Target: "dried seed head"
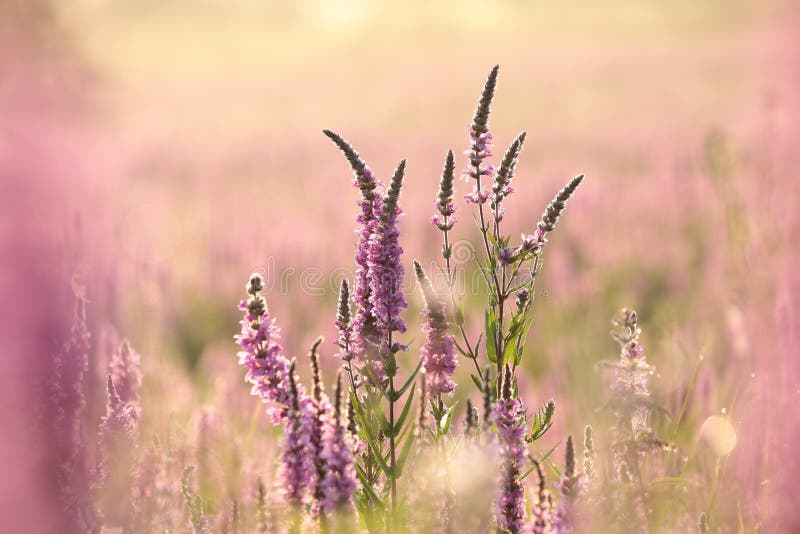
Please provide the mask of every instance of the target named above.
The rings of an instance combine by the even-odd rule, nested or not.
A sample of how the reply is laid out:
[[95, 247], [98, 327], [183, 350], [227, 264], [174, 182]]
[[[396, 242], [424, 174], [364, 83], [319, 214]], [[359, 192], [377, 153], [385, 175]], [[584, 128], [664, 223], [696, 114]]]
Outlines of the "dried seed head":
[[594, 476], [594, 466], [596, 458], [596, 453], [594, 449], [593, 436], [593, 430], [591, 426], [587, 425], [584, 431], [584, 448], [583, 471], [587, 478], [592, 479]]
[[567, 201], [571, 198], [584, 178], [584, 175], [579, 175], [574, 178], [563, 188], [557, 194], [544, 211], [539, 226], [544, 232], [548, 232], [553, 231], [559, 218], [566, 206]]

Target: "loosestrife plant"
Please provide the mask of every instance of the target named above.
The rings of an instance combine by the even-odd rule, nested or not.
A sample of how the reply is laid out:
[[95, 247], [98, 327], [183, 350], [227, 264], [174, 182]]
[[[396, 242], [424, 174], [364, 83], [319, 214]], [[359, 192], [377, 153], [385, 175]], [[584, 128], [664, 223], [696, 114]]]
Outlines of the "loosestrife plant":
[[[489, 296], [484, 313], [484, 329], [475, 339], [466, 331], [464, 308], [453, 287], [451, 231], [456, 223], [454, 151], [447, 151], [431, 222], [442, 235], [442, 267], [448, 286], [447, 295], [436, 294], [420, 262], [412, 262], [424, 298], [422, 316], [423, 343], [418, 350], [409, 347], [401, 337], [406, 331], [407, 300], [401, 289], [404, 270], [400, 240], [401, 195], [407, 162], [401, 161], [386, 185], [380, 180], [352, 145], [337, 133], [325, 129], [324, 134], [342, 151], [353, 172], [353, 185], [359, 189], [354, 288], [342, 281], [335, 323], [339, 333], [336, 343], [342, 369], [337, 385], [334, 410], [322, 391], [316, 342], [310, 353], [314, 379], [313, 395], [307, 395], [295, 374], [294, 367], [277, 343], [278, 331], [261, 294], [263, 282], [258, 274], [252, 275], [247, 286], [248, 298], [238, 306], [245, 312], [237, 342], [242, 349], [239, 356], [254, 394], [269, 403], [274, 422], [285, 427], [280, 474], [285, 502], [292, 515], [291, 529], [299, 530], [304, 520], [328, 529], [332, 516], [354, 520], [356, 510], [362, 524], [372, 531], [408, 527], [415, 520], [407, 515], [408, 493], [398, 489], [407, 477], [409, 463], [419, 461], [432, 445], [443, 459], [445, 447], [461, 438], [477, 443], [477, 449], [500, 467], [492, 500], [494, 529], [515, 533], [531, 530], [543, 532], [566, 525], [569, 514], [554, 512], [541, 475], [541, 487], [527, 503], [523, 475], [530, 467], [527, 444], [542, 437], [552, 425], [554, 403], [547, 403], [530, 419], [518, 393], [517, 374], [531, 322], [536, 279], [540, 272], [546, 240], [584, 176], [574, 177], [546, 207], [539, 223], [516, 244], [503, 228], [504, 200], [514, 192], [513, 184], [526, 133], [518, 134], [496, 167], [492, 162], [493, 137], [488, 126], [499, 68], [492, 68], [468, 128], [469, 145], [463, 177], [472, 182], [472, 191], [464, 196], [465, 204], [473, 204], [482, 251], [474, 256]], [[470, 399], [462, 437], [453, 423], [457, 352], [473, 364], [472, 379], [482, 397], [483, 423]], [[578, 492], [574, 470], [574, 449], [563, 485], [570, 497]], [[418, 416], [411, 416], [418, 385], [421, 391]], [[350, 418], [346, 427], [342, 420], [344, 401]]]

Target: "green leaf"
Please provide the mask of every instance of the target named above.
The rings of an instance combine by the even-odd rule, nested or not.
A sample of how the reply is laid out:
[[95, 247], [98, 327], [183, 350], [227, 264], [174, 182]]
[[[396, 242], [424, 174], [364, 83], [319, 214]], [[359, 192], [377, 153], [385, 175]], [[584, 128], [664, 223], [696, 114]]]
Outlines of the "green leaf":
[[534, 417], [532, 424], [531, 433], [527, 440], [528, 442], [532, 442], [540, 438], [549, 430], [553, 423], [552, 418], [554, 414], [554, 406], [549, 403], [540, 408]]
[[[387, 463], [387, 459], [383, 455], [380, 450], [378, 450], [376, 445], [373, 440], [369, 440], [368, 444], [373, 453], [373, 456], [377, 459], [382, 470], [383, 470], [387, 477], [391, 477], [391, 469]], [[391, 453], [387, 453], [387, 455]]]
[[481, 394], [483, 391], [483, 387], [482, 380], [473, 373], [471, 376], [473, 382], [478, 389]]
[[419, 363], [415, 369], [404, 384], [400, 389], [395, 391], [394, 395], [391, 396], [387, 395], [387, 399], [388, 397], [391, 402], [397, 401], [414, 382], [414, 380], [424, 360], [420, 359]]
[[441, 420], [440, 424], [441, 434], [447, 434], [450, 428], [453, 416], [455, 405], [453, 405], [445, 411], [444, 415]]
[[399, 478], [402, 475], [405, 465], [407, 459], [411, 449], [411, 446], [414, 440], [414, 435], [415, 434], [411, 433], [406, 440], [397, 459], [396, 467], [397, 473], [395, 474], [395, 478]]
[[516, 344], [507, 342], [504, 348], [502, 361], [504, 365], [511, 361], [512, 356], [515, 356]]
[[497, 322], [493, 309], [491, 307], [486, 309], [485, 316], [485, 323], [487, 356], [490, 362], [495, 363], [497, 362], [496, 348], [494, 342], [496, 334]]
[[361, 487], [362, 489], [368, 497], [370, 499], [377, 504], [383, 504], [382, 500], [375, 492], [366, 474], [360, 466], [356, 463], [355, 467], [358, 477], [361, 482]]
[[402, 429], [408, 414], [414, 397], [415, 389], [415, 383], [410, 391], [401, 413], [392, 431], [392, 436], [397, 436], [401, 429]]
[[455, 345], [457, 349], [461, 354], [467, 358], [472, 359], [476, 358], [474, 356], [466, 352], [459, 344], [457, 340], [453, 336], [453, 340]]

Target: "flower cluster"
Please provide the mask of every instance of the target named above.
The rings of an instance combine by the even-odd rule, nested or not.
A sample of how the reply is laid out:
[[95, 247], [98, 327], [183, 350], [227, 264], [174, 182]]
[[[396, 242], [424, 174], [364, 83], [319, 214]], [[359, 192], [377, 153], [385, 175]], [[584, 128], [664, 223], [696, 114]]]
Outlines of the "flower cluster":
[[380, 355], [385, 358], [397, 350], [392, 341], [392, 334], [396, 332], [406, 332], [406, 324], [400, 314], [407, 308], [407, 302], [401, 290], [404, 271], [400, 258], [403, 251], [399, 244], [399, 236], [398, 219], [403, 213], [398, 203], [405, 170], [405, 159], [398, 166], [392, 178], [390, 186], [384, 197], [380, 210], [377, 228], [370, 238], [369, 256], [370, 300], [380, 343]]
[[[492, 156], [493, 137], [488, 128], [488, 120], [491, 109], [491, 104], [496, 88], [499, 66], [494, 66], [485, 83], [471, 123], [467, 127], [470, 138], [470, 149], [464, 153], [469, 157], [470, 166], [462, 172], [464, 176], [474, 178], [479, 185], [482, 177], [492, 177], [494, 173], [494, 167], [490, 164], [484, 164], [486, 160]], [[480, 187], [477, 192], [481, 192]]]
[[337, 384], [333, 416], [329, 423], [325, 428], [324, 445], [322, 455], [326, 463], [326, 471], [322, 482], [323, 498], [321, 505], [323, 512], [330, 513], [343, 508], [348, 505], [356, 489], [356, 478], [353, 455], [354, 445], [352, 436], [347, 430], [342, 417], [342, 383], [340, 374]]
[[415, 260], [414, 265], [416, 275], [425, 299], [425, 307], [423, 311], [424, 324], [422, 328], [425, 338], [425, 342], [420, 352], [423, 358], [423, 366], [425, 373], [427, 394], [433, 399], [443, 394], [451, 395], [456, 387], [452, 377], [457, 365], [455, 344], [452, 336], [448, 334], [449, 325], [444, 305], [433, 292], [430, 282], [424, 272], [420, 263]]
[[613, 321], [616, 331], [611, 333], [620, 346], [620, 358], [614, 369], [614, 381], [612, 385], [612, 390], [615, 395], [615, 406], [620, 417], [629, 421], [630, 431], [633, 437], [643, 433], [649, 431], [648, 418], [648, 409], [642, 401], [649, 397], [648, 378], [652, 371], [651, 366], [647, 363], [644, 353], [644, 349], [639, 340], [641, 329], [638, 325], [638, 315], [634, 310], [623, 308], [618, 318]]
[[141, 411], [139, 400], [139, 392], [142, 380], [142, 374], [140, 368], [141, 357], [131, 346], [129, 340], [123, 340], [120, 345], [117, 351], [112, 355], [109, 372], [115, 388], [121, 400], [125, 402], [132, 410], [133, 415], [138, 418]]
[[282, 355], [282, 348], [278, 343], [279, 331], [270, 315], [264, 298], [259, 294], [263, 289], [263, 279], [257, 272], [250, 277], [247, 287], [248, 299], [240, 302], [238, 308], [246, 313], [241, 321], [241, 333], [234, 338], [242, 350], [238, 353], [239, 363], [248, 370], [244, 380], [252, 385], [251, 393], [258, 396], [264, 401], [276, 403], [277, 407], [269, 408], [275, 423], [281, 422], [289, 405], [290, 397], [288, 378], [288, 360]]
[[501, 466], [499, 494], [497, 499], [495, 516], [498, 526], [503, 530], [515, 534], [524, 532], [525, 524], [525, 500], [524, 491], [520, 477], [526, 452], [524, 411], [520, 399], [512, 397], [512, 373], [507, 367], [502, 378], [502, 397], [495, 403], [494, 420], [496, 426]]
[[378, 227], [378, 220], [381, 209], [383, 186], [355, 149], [339, 135], [329, 130], [324, 130], [323, 133], [332, 140], [343, 153], [352, 167], [354, 176], [353, 183], [360, 191], [361, 197], [358, 202], [360, 210], [356, 219], [357, 225], [356, 231], [357, 241], [355, 254], [356, 276], [354, 292], [355, 315], [351, 325], [353, 332], [353, 354], [363, 359], [370, 345], [378, 344], [378, 335], [375, 329], [375, 319], [372, 309], [369, 257], [372, 238]]

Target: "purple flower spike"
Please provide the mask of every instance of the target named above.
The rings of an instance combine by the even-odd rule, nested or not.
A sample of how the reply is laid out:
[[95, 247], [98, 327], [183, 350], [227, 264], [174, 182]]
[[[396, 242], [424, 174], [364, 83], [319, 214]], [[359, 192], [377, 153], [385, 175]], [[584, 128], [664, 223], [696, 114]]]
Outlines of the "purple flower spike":
[[109, 366], [109, 372], [115, 388], [121, 400], [131, 407], [134, 417], [138, 418], [141, 412], [139, 400], [139, 391], [141, 386], [142, 378], [140, 367], [141, 358], [139, 354], [134, 351], [128, 340], [123, 340], [118, 349], [112, 356]]
[[317, 421], [315, 404], [312, 398], [305, 395], [299, 390], [294, 373], [295, 366], [293, 361], [288, 371], [289, 393], [290, 400], [286, 416], [286, 425], [282, 447], [281, 464], [278, 475], [283, 496], [287, 503], [296, 508], [303, 506], [308, 500], [308, 488], [311, 488], [314, 477], [314, 459], [311, 447], [311, 438]]
[[369, 346], [378, 342], [372, 301], [370, 297], [371, 292], [369, 259], [371, 238], [377, 229], [382, 201], [382, 185], [358, 153], [344, 138], [329, 130], [323, 130], [324, 134], [331, 139], [344, 154], [353, 169], [354, 176], [353, 183], [361, 191], [361, 197], [358, 202], [360, 212], [356, 218], [357, 226], [356, 232], [357, 238], [355, 257], [356, 268], [353, 301], [355, 305], [355, 313], [351, 324], [353, 336], [352, 352], [355, 357], [363, 359]]
[[279, 330], [270, 316], [264, 299], [259, 293], [263, 288], [263, 280], [259, 274], [255, 273], [250, 278], [247, 289], [250, 298], [240, 302], [239, 309], [245, 312], [241, 325], [241, 333], [234, 338], [242, 350], [238, 353], [239, 364], [248, 369], [244, 380], [252, 385], [251, 394], [259, 396], [264, 401], [278, 404], [277, 409], [269, 409], [275, 424], [282, 421], [290, 402], [288, 375], [289, 362], [282, 354], [282, 347], [276, 342], [279, 338]]
[[354, 464], [353, 453], [354, 447], [352, 439], [342, 420], [342, 395], [341, 376], [340, 374], [337, 384], [333, 417], [326, 426], [322, 453], [325, 460], [327, 469], [322, 483], [322, 487], [324, 496], [321, 505], [323, 512], [327, 514], [343, 509], [351, 503], [357, 485]]
[[425, 322], [422, 328], [426, 339], [421, 351], [425, 373], [426, 386], [428, 397], [435, 398], [443, 394], [451, 395], [456, 387], [452, 377], [457, 365], [455, 343], [452, 336], [448, 334], [448, 323], [444, 306], [434, 293], [430, 283], [424, 272], [420, 263], [415, 260], [414, 265], [416, 275], [423, 292], [426, 304], [423, 313]]
[[393, 332], [406, 332], [406, 324], [400, 315], [408, 306], [401, 289], [404, 273], [400, 258], [403, 251], [399, 244], [399, 236], [398, 219], [403, 213], [398, 204], [405, 168], [405, 159], [398, 166], [393, 176], [390, 188], [384, 196], [377, 227], [370, 240], [369, 257], [369, 278], [371, 286], [370, 298], [380, 345], [380, 352], [383, 357], [388, 355], [396, 348], [388, 346], [388, 340]]
[[519, 398], [511, 398], [512, 375], [510, 369], [506, 367], [505, 377], [503, 381], [502, 396], [496, 403], [493, 415], [497, 430], [499, 454], [502, 466], [501, 471], [499, 493], [496, 504], [495, 516], [498, 525], [502, 530], [515, 534], [523, 532], [525, 527], [525, 501], [524, 492], [520, 476], [526, 449], [524, 412]]

